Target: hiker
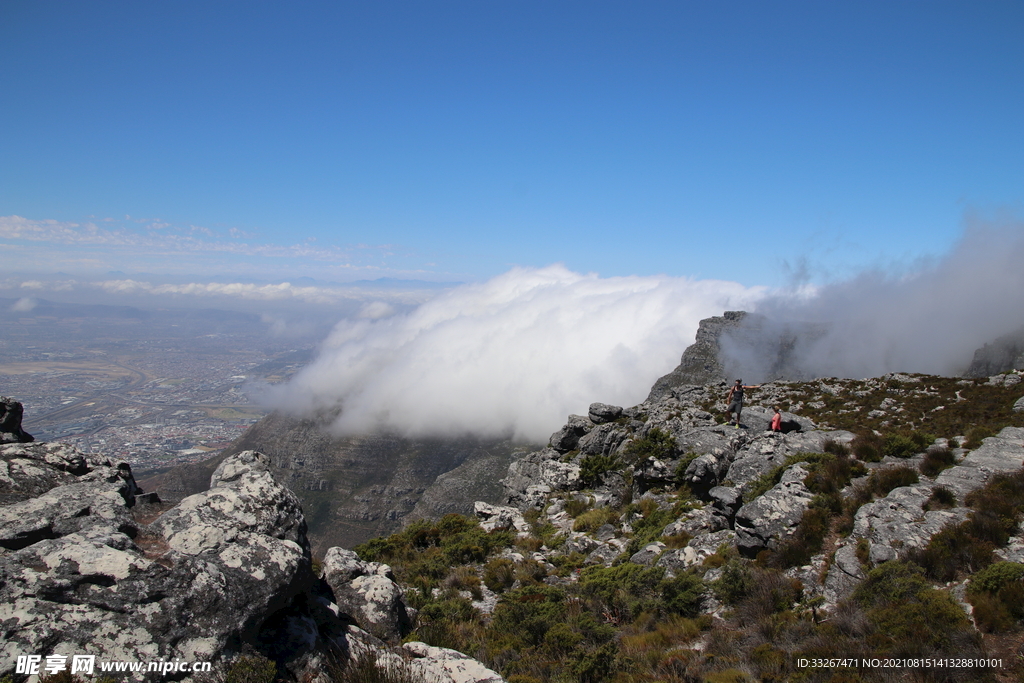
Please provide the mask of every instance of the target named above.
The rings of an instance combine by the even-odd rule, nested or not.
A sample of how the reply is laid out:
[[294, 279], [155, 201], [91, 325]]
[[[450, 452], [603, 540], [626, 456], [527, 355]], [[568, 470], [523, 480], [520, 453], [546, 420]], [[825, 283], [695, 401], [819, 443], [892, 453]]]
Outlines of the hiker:
[[[760, 387], [760, 385], [743, 385], [741, 379], [737, 379], [735, 383], [731, 388], [727, 398], [729, 421], [727, 424], [734, 424], [738, 430], [740, 426], [740, 418], [743, 401], [743, 394], [745, 389], [755, 389]], [[731, 416], [735, 412], [735, 422], [733, 422]]]
[[779, 406], [773, 406], [774, 414], [772, 418], [770, 427], [771, 431], [776, 432], [782, 432], [782, 416], [778, 407]]

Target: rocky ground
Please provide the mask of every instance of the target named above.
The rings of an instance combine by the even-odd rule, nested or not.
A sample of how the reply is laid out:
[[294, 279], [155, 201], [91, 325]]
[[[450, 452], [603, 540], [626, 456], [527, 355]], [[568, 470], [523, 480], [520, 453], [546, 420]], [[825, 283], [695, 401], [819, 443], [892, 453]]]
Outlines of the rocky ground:
[[18, 658], [37, 656], [56, 673], [69, 672], [73, 655], [96, 656], [96, 675], [102, 662], [213, 662], [212, 673], [129, 674], [137, 679], [234, 680], [268, 683], [278, 678], [307, 681], [358, 680], [359, 667], [395, 671], [393, 676], [443, 682], [500, 681], [500, 677], [463, 654], [415, 642], [399, 644], [411, 623], [388, 566], [360, 561], [351, 551], [332, 547], [314, 569], [303, 515], [297, 497], [271, 476], [268, 457], [250, 450], [226, 458], [213, 473], [208, 490], [170, 506], [139, 490], [127, 463], [104, 459], [58, 443], [28, 443], [0, 444], [0, 677], [27, 678]]
[[[1013, 590], [1024, 589], [1024, 537], [1019, 524], [1024, 506], [1024, 385], [1016, 372], [976, 379], [897, 375], [859, 381], [834, 379], [769, 383], [750, 391], [740, 427], [724, 424], [726, 382], [698, 385], [659, 383], [646, 402], [629, 408], [594, 403], [587, 415], [570, 417], [545, 448], [526, 455], [509, 467], [504, 505], [476, 504], [476, 514], [484, 531], [510, 536], [471, 562], [453, 563], [465, 533], [446, 532], [443, 524], [413, 526], [395, 537], [356, 548], [360, 555], [393, 562], [409, 602], [420, 610], [416, 636], [471, 653], [515, 681], [554, 680], [677, 681], [704, 680], [830, 680], [834, 672], [798, 668], [800, 654], [839, 656], [855, 642], [863, 655], [929, 652], [933, 656], [1003, 656], [1005, 666], [974, 671], [847, 669], [840, 680], [1017, 680], [1024, 680], [1021, 613], [995, 628], [988, 616], [972, 621], [981, 573], [993, 566], [1016, 577]], [[966, 563], [942, 555], [932, 540], [981, 522], [993, 486], [1005, 484], [1000, 475], [1018, 476], [1021, 495], [1001, 513], [1006, 532]], [[920, 648], [910, 630], [899, 635], [871, 603], [871, 587], [890, 582], [914, 587], [910, 604], [894, 598], [896, 608], [925, 621], [942, 618], [947, 637], [922, 632]], [[517, 642], [517, 652], [502, 650], [502, 642], [516, 639], [501, 624], [521, 601], [570, 605], [569, 628], [539, 624], [540, 638]], [[604, 640], [572, 620], [571, 605], [614, 630]], [[775, 586], [771, 606], [754, 606], [757, 584]], [[783, 432], [768, 431], [772, 405], [783, 407]], [[823, 633], [840, 625], [861, 637], [837, 636], [828, 648]], [[519, 614], [524, 623], [542, 619], [536, 614]], [[601, 594], [602, 581], [617, 587]], [[556, 631], [560, 648], [547, 642]]]

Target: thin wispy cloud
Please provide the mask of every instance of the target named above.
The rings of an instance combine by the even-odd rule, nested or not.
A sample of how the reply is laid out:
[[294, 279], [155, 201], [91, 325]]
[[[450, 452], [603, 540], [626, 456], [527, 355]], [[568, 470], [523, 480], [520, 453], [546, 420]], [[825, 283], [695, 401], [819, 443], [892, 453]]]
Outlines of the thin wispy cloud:
[[196, 225], [178, 228], [157, 219], [138, 220], [127, 217], [118, 228], [115, 221], [68, 222], [49, 219], [36, 220], [18, 216], [0, 216], [0, 240], [8, 241], [4, 248], [20, 247], [24, 255], [21, 260], [30, 267], [56, 266], [64, 270], [87, 269], [159, 269], [163, 271], [186, 272], [190, 269], [208, 271], [212, 266], [222, 271], [240, 272], [254, 268], [253, 259], [259, 260], [260, 265], [292, 272], [318, 270], [321, 274], [348, 279], [363, 277], [393, 277], [420, 278], [437, 276], [428, 269], [394, 264], [395, 245], [383, 244], [322, 245], [313, 238], [290, 245], [256, 241], [252, 233], [236, 228], [219, 231]]

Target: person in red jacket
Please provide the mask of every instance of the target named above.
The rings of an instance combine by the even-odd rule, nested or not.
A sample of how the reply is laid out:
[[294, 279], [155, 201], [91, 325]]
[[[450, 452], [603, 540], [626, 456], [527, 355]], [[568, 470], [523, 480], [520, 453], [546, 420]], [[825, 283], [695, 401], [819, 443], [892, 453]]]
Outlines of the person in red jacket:
[[782, 432], [782, 417], [779, 409], [776, 405], [774, 408], [773, 406], [774, 414], [772, 418], [770, 427], [771, 431], [776, 432]]

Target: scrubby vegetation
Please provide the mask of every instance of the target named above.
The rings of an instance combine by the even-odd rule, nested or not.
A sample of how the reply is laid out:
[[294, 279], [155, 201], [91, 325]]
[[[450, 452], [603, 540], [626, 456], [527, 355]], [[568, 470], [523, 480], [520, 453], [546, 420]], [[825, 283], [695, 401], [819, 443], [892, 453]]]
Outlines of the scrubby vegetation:
[[[609, 681], [613, 683], [751, 681], [832, 682], [994, 680], [991, 669], [923, 669], [894, 671], [860, 665], [816, 669], [798, 664], [802, 658], [983, 657], [986, 651], [981, 634], [1015, 634], [1024, 630], [1024, 565], [994, 561], [993, 551], [1005, 543], [1024, 517], [1024, 473], [998, 477], [960, 502], [952, 489], [934, 487], [933, 479], [962, 458], [961, 444], [971, 449], [1006, 425], [1024, 426], [1024, 415], [1009, 410], [1024, 386], [985, 386], [983, 381], [903, 375], [879, 381], [825, 380], [808, 383], [780, 383], [771, 401], [833, 428], [851, 430], [857, 437], [821, 443], [819, 452], [793, 455], [742, 488], [740, 504], [754, 500], [779, 483], [788, 468], [803, 462], [803, 484], [815, 495], [791, 537], [751, 562], [729, 543], [685, 566], [650, 566], [629, 559], [657, 540], [670, 549], [687, 547], [691, 534], [667, 527], [702, 505], [686, 487], [685, 471], [699, 455], [699, 447], [656, 427], [643, 431], [633, 419], [616, 423], [631, 432], [629, 446], [611, 454], [564, 453], [561, 461], [579, 464], [582, 490], [561, 491], [548, 500], [560, 516], [533, 509], [525, 514], [533, 533], [519, 539], [509, 532], [484, 533], [473, 520], [450, 515], [435, 523], [418, 521], [388, 539], [376, 539], [356, 549], [363, 558], [391, 563], [419, 617], [409, 638], [463, 651], [501, 673], [509, 683]], [[872, 545], [866, 537], [851, 542], [865, 581], [826, 614], [816, 590], [861, 507], [902, 486], [933, 486], [924, 510], [947, 510], [964, 504], [972, 509], [967, 521], [942, 530], [923, 549], [896, 548], [900, 559], [871, 567]], [[579, 533], [606, 538], [608, 524], [622, 537], [607, 565], [587, 565], [588, 546], [566, 539]], [[977, 631], [944, 584], [966, 581], [966, 599], [973, 607]], [[668, 465], [661, 480], [641, 482], [641, 468], [651, 457]], [[700, 407], [717, 416], [716, 399]], [[665, 411], [664, 420], [677, 419], [681, 413]], [[1006, 675], [1019, 675], [1009, 661]]]

